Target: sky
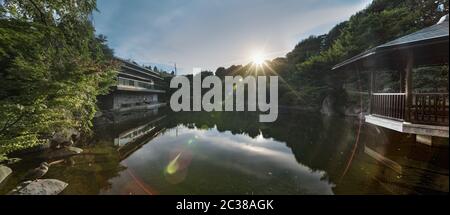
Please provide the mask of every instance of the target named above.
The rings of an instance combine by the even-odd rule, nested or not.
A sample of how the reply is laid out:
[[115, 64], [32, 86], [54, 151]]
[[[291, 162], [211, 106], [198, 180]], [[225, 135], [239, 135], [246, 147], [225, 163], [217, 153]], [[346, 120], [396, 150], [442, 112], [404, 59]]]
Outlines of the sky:
[[335, 25], [346, 20], [358, 11], [364, 9], [372, 0], [200, 0], [98, 0], [98, 11], [94, 15], [94, 23], [97, 33], [107, 35], [109, 47], [113, 48], [117, 57], [134, 60], [140, 64], [160, 66], [167, 70], [173, 70], [172, 65], [177, 64], [178, 74], [192, 73], [194, 67], [214, 71], [221, 66], [227, 67], [235, 64], [246, 64], [251, 62], [255, 55], [261, 55], [266, 59], [271, 59], [283, 56], [294, 48], [297, 43], [311, 35], [318, 35], [326, 33]]

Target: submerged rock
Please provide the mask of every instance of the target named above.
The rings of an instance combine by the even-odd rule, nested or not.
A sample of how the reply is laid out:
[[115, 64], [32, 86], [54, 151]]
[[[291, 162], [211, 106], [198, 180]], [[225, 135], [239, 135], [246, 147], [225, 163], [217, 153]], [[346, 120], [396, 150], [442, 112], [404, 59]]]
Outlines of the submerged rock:
[[31, 170], [26, 174], [25, 179], [26, 180], [32, 180], [37, 179], [42, 177], [48, 172], [49, 168], [49, 164], [46, 162], [44, 162], [40, 164], [40, 166], [32, 170]]
[[45, 153], [40, 157], [47, 159], [56, 159], [69, 157], [77, 155], [82, 153], [83, 151], [82, 149], [75, 147], [66, 147], [64, 148], [63, 148], [51, 151]]
[[18, 163], [23, 159], [19, 158], [10, 158], [8, 159], [7, 160], [7, 164], [10, 165]]
[[71, 152], [77, 154], [81, 154], [83, 151], [83, 149], [75, 147], [67, 147], [66, 149]]
[[0, 185], [12, 172], [12, 170], [8, 167], [0, 165]]
[[21, 161], [23, 159], [17, 158], [9, 158], [5, 160], [1, 162], [0, 161], [0, 166], [1, 164], [10, 165], [15, 164]]
[[57, 195], [63, 191], [68, 185], [68, 184], [62, 181], [54, 179], [41, 179], [43, 180], [28, 181], [21, 184], [9, 193], [9, 195]]

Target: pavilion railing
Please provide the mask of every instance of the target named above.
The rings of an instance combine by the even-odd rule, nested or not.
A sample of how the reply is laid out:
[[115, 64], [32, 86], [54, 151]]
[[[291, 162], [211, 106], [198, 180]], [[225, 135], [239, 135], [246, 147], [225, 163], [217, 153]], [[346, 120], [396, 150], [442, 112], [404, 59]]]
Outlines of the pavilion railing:
[[449, 126], [449, 93], [420, 93], [412, 94], [412, 96], [409, 109], [406, 100], [406, 93], [373, 93], [371, 99], [371, 114], [399, 121], [407, 121], [413, 123], [431, 125], [440, 125]]
[[385, 117], [402, 121], [405, 119], [406, 99], [406, 93], [373, 93], [371, 99], [371, 114]]
[[410, 115], [410, 121], [416, 123], [420, 124], [441, 125], [449, 125], [449, 119], [448, 121], [449, 113], [449, 93], [420, 93], [418, 94], [413, 94]]

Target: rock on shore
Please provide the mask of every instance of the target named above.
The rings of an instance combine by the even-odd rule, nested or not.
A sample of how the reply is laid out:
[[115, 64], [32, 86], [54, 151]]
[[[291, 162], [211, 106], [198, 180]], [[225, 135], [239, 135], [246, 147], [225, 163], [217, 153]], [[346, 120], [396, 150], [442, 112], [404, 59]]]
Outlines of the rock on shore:
[[68, 185], [68, 184], [62, 181], [54, 179], [41, 179], [43, 180], [28, 181], [21, 184], [9, 193], [11, 195], [57, 195], [63, 191]]
[[0, 165], [0, 185], [12, 172], [13, 171], [9, 168], [5, 166]]

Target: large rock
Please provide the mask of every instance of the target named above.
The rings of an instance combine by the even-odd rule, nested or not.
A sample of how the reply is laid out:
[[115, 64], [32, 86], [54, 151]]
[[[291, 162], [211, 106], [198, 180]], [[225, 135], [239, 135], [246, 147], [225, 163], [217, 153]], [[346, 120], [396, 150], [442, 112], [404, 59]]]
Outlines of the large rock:
[[364, 108], [362, 108], [358, 105], [353, 105], [346, 107], [345, 112], [345, 116], [353, 117], [357, 117], [358, 119], [365, 120], [365, 116], [367, 115], [366, 109]]
[[68, 184], [62, 181], [54, 179], [41, 179], [43, 180], [28, 181], [23, 183], [9, 193], [11, 195], [57, 195], [63, 191], [68, 185]]
[[5, 166], [0, 165], [0, 185], [12, 172], [13, 171], [9, 168]]
[[50, 140], [50, 141], [52, 148], [59, 148], [62, 144], [63, 146], [68, 145], [72, 145], [74, 141], [75, 142], [79, 140], [81, 136], [81, 134], [78, 130], [74, 129], [65, 129], [65, 130], [58, 132], [55, 133]]
[[328, 116], [332, 116], [336, 114], [333, 107], [335, 102], [333, 98], [331, 96], [327, 96], [323, 101], [322, 104], [321, 113], [324, 115]]

